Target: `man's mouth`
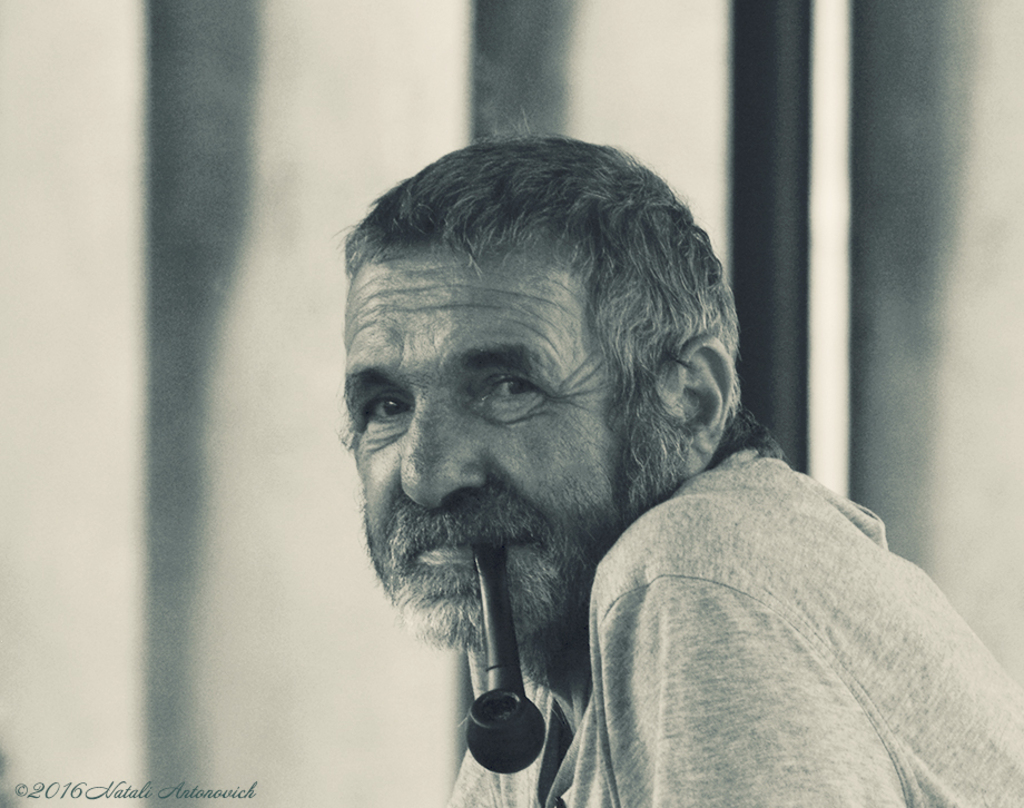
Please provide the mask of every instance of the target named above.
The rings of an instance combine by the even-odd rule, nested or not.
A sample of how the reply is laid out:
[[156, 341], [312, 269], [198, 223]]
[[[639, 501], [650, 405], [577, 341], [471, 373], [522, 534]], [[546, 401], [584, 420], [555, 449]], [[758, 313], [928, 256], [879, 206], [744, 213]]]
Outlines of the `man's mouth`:
[[468, 545], [459, 545], [457, 546], [445, 546], [425, 551], [417, 556], [417, 560], [422, 563], [433, 566], [452, 565], [462, 565], [473, 567], [474, 563], [472, 548]]

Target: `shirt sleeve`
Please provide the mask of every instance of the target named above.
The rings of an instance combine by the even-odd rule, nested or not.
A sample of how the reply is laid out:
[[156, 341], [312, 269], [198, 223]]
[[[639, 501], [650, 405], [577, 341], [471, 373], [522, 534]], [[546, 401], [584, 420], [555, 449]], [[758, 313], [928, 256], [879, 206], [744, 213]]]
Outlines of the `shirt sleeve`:
[[827, 659], [787, 621], [753, 597], [714, 582], [667, 575], [620, 597], [592, 627], [594, 692], [592, 707], [598, 714], [604, 787], [621, 806], [686, 806], [742, 808], [757, 806], [906, 806], [898, 770], [864, 709]]

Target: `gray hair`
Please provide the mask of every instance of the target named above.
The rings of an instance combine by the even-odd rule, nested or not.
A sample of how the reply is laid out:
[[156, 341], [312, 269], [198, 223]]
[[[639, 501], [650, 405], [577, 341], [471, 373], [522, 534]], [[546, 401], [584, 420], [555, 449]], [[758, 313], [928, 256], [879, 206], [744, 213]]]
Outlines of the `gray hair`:
[[[586, 291], [588, 322], [608, 362], [614, 387], [613, 416], [631, 430], [639, 417], [657, 417], [670, 445], [662, 438], [653, 459], [650, 444], [633, 461], [641, 466], [663, 465], [689, 446], [690, 433], [664, 410], [656, 393], [656, 378], [665, 361], [680, 357], [687, 342], [698, 335], [719, 338], [735, 362], [739, 338], [733, 295], [706, 233], [663, 179], [628, 155], [612, 148], [554, 136], [533, 136], [479, 142], [445, 156], [387, 192], [375, 202], [366, 218], [346, 237], [346, 268], [351, 279], [366, 263], [379, 263], [413, 252], [440, 248], [482, 264], [487, 258], [544, 248], [580, 276]], [[738, 380], [732, 396], [731, 421], [739, 406]]]

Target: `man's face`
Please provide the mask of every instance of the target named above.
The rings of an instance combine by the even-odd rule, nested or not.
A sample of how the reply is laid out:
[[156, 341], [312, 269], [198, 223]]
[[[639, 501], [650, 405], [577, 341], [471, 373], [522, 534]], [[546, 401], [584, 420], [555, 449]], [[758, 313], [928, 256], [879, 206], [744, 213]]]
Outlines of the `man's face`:
[[414, 256], [361, 268], [351, 285], [346, 320], [347, 373], [346, 397], [353, 428], [355, 456], [364, 491], [368, 544], [377, 573], [408, 625], [420, 635], [445, 646], [481, 646], [479, 597], [470, 544], [477, 541], [506, 544], [514, 613], [527, 672], [541, 670], [556, 655], [585, 640], [586, 612], [594, 568], [623, 528], [615, 465], [622, 449], [608, 425], [610, 386], [601, 356], [585, 322], [585, 298], [581, 285], [568, 271], [524, 256], [475, 269], [457, 257]]

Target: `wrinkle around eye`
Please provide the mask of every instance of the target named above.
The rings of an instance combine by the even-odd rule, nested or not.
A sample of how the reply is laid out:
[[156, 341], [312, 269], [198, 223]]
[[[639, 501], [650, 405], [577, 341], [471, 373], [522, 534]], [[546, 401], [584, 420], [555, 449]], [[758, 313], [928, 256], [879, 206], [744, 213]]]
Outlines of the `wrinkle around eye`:
[[368, 401], [358, 410], [358, 420], [354, 425], [354, 431], [357, 441], [365, 451], [374, 451], [390, 443], [401, 435], [407, 428], [412, 409], [412, 405], [404, 401], [398, 396], [381, 395]]
[[555, 397], [569, 403], [586, 399], [595, 396], [604, 396], [610, 393], [610, 381], [607, 363], [600, 354], [594, 352], [589, 355], [572, 370], [570, 374], [563, 379]]
[[503, 377], [495, 382], [478, 400], [478, 407], [487, 419], [503, 423], [514, 423], [532, 416], [547, 399], [543, 391], [530, 381], [517, 377]]

